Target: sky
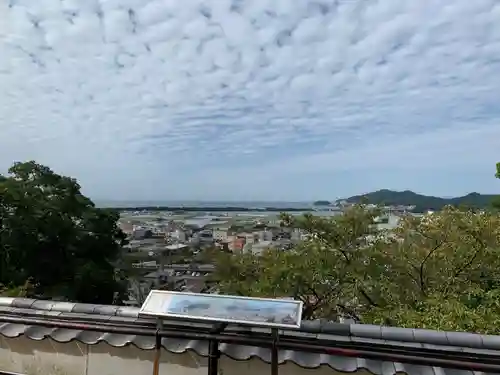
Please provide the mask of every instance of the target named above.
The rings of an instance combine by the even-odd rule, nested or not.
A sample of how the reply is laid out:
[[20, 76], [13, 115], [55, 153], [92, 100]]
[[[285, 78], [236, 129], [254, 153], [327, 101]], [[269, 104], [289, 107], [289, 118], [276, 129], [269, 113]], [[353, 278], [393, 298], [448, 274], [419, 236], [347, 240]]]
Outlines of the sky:
[[77, 178], [86, 194], [97, 200], [214, 200], [305, 201], [346, 197], [383, 188], [443, 196], [458, 196], [474, 191], [485, 193], [500, 192], [500, 181], [494, 178], [495, 163], [500, 160], [500, 3], [496, 0], [188, 0], [0, 0], [0, 171], [5, 171], [15, 161], [35, 160], [60, 173]]

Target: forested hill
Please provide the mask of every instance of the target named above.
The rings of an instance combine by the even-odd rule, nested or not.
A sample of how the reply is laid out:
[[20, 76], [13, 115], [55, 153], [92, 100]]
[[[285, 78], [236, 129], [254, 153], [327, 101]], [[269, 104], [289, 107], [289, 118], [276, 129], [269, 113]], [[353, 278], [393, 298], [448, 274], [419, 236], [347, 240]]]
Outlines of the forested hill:
[[460, 206], [466, 206], [478, 208], [485, 208], [490, 207], [492, 201], [496, 195], [487, 195], [476, 193], [471, 193], [462, 197], [448, 198], [429, 196], [418, 194], [411, 191], [395, 191], [383, 189], [378, 191], [373, 192], [362, 195], [353, 196], [345, 200], [350, 203], [356, 203], [364, 200], [368, 203], [374, 204], [395, 205], [416, 205], [415, 212], [422, 212], [428, 210], [438, 210], [447, 205]]

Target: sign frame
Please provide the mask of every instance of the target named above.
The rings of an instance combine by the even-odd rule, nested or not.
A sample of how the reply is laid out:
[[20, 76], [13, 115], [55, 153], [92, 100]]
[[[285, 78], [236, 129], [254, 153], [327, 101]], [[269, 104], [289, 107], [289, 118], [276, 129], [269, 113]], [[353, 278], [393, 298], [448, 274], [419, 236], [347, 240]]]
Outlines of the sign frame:
[[[139, 316], [143, 316], [154, 317], [158, 319], [166, 319], [187, 320], [195, 322], [212, 323], [224, 323], [260, 327], [265, 327], [279, 329], [296, 329], [300, 328], [302, 318], [303, 302], [291, 299], [277, 299], [226, 295], [183, 292], [159, 290], [152, 289], [149, 293], [146, 299], [140, 309]], [[187, 313], [183, 313], [169, 312], [169, 309], [175, 309], [177, 303], [182, 304], [189, 301], [190, 298], [198, 301], [192, 301], [193, 304], [200, 303], [204, 299], [207, 303], [210, 299], [218, 301], [216, 303], [232, 302], [236, 306], [238, 301], [246, 301], [256, 305], [262, 303], [264, 308], [272, 308], [273, 304], [277, 310], [288, 305], [288, 309], [293, 306], [294, 314], [286, 314], [295, 321], [291, 323], [274, 322], [253, 320], [248, 320], [218, 316], [195, 315]]]

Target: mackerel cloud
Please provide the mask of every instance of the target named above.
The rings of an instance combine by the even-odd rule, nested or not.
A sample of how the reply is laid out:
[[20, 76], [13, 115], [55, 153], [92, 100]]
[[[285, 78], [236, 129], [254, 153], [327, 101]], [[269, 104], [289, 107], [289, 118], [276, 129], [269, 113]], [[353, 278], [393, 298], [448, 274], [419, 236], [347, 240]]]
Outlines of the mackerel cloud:
[[[499, 104], [500, 96], [500, 5], [496, 0], [413, 1], [391, 0], [323, 0], [188, 0], [0, 0], [0, 166], [3, 170], [14, 160], [35, 159], [80, 179], [89, 190], [108, 196], [118, 184], [128, 191], [157, 192], [151, 186], [166, 184], [197, 184], [201, 178], [212, 178], [210, 185], [214, 190], [224, 186], [239, 187], [234, 181], [250, 174], [263, 184], [267, 176], [315, 170], [325, 172], [359, 168], [402, 167], [411, 163], [416, 168], [474, 166], [495, 161], [500, 143]], [[463, 147], [476, 150], [465, 157]]]

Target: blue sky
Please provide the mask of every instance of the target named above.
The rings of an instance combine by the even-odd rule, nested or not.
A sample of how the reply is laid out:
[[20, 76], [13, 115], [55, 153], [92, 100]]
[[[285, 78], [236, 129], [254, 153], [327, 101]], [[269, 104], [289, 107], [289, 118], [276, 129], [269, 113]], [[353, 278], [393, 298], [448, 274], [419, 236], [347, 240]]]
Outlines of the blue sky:
[[15, 160], [35, 159], [59, 172], [79, 178], [85, 192], [94, 199], [143, 200], [273, 200], [296, 201], [337, 198], [384, 188], [447, 196], [472, 192], [500, 192], [500, 182], [494, 179], [494, 165], [500, 158], [500, 3], [495, 0], [377, 0], [36, 0], [0, 0], [0, 170], [4, 170]]

